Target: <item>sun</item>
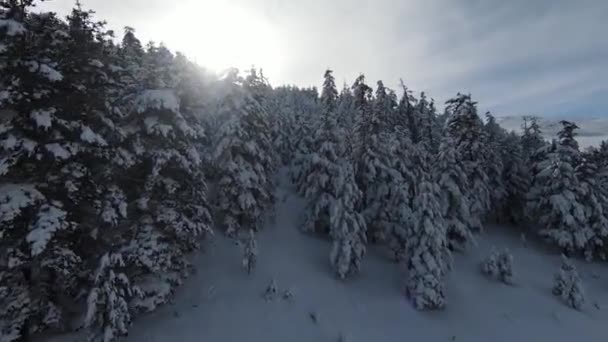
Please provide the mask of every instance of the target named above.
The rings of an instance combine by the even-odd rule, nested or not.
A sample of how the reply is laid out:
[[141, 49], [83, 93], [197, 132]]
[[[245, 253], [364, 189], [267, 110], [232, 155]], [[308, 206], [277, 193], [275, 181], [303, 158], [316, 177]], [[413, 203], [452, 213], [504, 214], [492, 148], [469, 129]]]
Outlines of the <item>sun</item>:
[[155, 26], [162, 34], [164, 43], [171, 49], [183, 52], [202, 66], [218, 71], [231, 67], [245, 69], [253, 66], [261, 68], [274, 74], [279, 71], [283, 63], [283, 50], [280, 43], [278, 31], [271, 23], [262, 16], [243, 7], [232, 4], [228, 1], [190, 0], [181, 2]]

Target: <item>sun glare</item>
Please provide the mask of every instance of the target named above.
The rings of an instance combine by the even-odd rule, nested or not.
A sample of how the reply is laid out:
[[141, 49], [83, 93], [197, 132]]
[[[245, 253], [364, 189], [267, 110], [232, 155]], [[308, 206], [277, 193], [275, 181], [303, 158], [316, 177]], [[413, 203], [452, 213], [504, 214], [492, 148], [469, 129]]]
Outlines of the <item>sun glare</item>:
[[171, 48], [185, 53], [199, 64], [208, 68], [219, 71], [229, 67], [248, 68], [253, 65], [275, 73], [280, 69], [283, 61], [283, 52], [280, 45], [278, 33], [267, 20], [261, 16], [226, 1], [190, 1], [178, 6], [155, 27], [163, 32], [164, 42]]

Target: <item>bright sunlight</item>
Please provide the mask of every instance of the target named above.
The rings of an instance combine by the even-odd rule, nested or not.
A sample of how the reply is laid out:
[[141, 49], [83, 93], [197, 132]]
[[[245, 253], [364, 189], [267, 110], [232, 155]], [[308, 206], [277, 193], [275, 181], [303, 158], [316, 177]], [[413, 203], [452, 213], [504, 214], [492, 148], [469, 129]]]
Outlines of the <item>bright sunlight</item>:
[[197, 1], [193, 0], [182, 4], [166, 15], [157, 28], [163, 31], [163, 41], [172, 49], [183, 52], [202, 66], [218, 71], [229, 67], [248, 68], [253, 65], [275, 73], [279, 72], [283, 63], [283, 54], [277, 31], [265, 18], [242, 7], [234, 5], [227, 1]]

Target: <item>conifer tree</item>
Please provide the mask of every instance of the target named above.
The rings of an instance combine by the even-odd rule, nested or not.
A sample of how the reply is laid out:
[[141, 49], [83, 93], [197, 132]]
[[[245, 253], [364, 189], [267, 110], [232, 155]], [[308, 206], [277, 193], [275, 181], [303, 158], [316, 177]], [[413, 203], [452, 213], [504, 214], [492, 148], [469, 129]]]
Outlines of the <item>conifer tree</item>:
[[580, 310], [585, 301], [585, 294], [581, 279], [572, 261], [562, 254], [561, 266], [559, 272], [555, 275], [553, 289], [552, 291], [555, 296], [559, 296], [567, 305], [577, 310]]
[[446, 102], [449, 115], [446, 124], [445, 134], [451, 144], [453, 144], [462, 158], [464, 169], [468, 179], [470, 190], [468, 193], [470, 206], [469, 210], [472, 220], [471, 229], [478, 231], [482, 229], [482, 221], [488, 212], [490, 203], [490, 193], [488, 185], [489, 181], [485, 168], [485, 158], [486, 152], [485, 143], [486, 139], [482, 121], [477, 114], [476, 102], [472, 101], [470, 95], [458, 94], [455, 98], [451, 99]]
[[408, 271], [407, 292], [417, 309], [442, 309], [446, 304], [445, 283], [444, 278], [451, 266], [451, 259], [446, 236], [446, 228], [438, 198], [440, 190], [436, 183], [432, 180], [428, 153], [424, 147], [416, 146], [418, 150], [416, 159], [419, 169], [418, 176], [419, 182], [416, 187], [412, 208], [413, 212], [413, 224], [409, 230], [407, 238], [407, 253], [406, 264]]
[[272, 179], [274, 170], [272, 145], [270, 141], [268, 120], [266, 110], [254, 99], [255, 90], [258, 80], [256, 74], [250, 74], [248, 78], [243, 81], [243, 88], [239, 87], [240, 78], [235, 74], [224, 80], [230, 84], [231, 91], [223, 101], [222, 112], [228, 117], [220, 129], [219, 140], [215, 152], [216, 164], [219, 170], [218, 191], [217, 205], [222, 224], [228, 235], [233, 235], [242, 229], [252, 229], [257, 232], [261, 227], [265, 214], [271, 209], [274, 202]]
[[411, 142], [415, 144], [421, 140], [420, 124], [415, 113], [415, 98], [411, 94], [411, 92], [403, 82], [401, 79], [401, 86], [403, 90], [403, 94], [400, 99], [397, 110], [398, 113], [397, 118], [397, 126], [404, 128], [401, 134], [408, 136]]
[[[27, 12], [32, 1], [18, 2], [10, 2], [1, 11], [2, 21], [5, 26], [0, 31], [7, 50], [2, 62], [3, 105], [16, 113], [1, 131], [2, 149], [2, 187], [6, 189], [5, 208], [11, 208], [16, 200], [18, 210], [7, 216], [3, 212], [0, 253], [14, 255], [8, 259], [0, 255], [0, 260], [11, 260], [10, 264], [0, 265], [0, 271], [17, 273], [9, 277], [2, 276], [13, 289], [7, 299], [7, 307], [19, 308], [20, 315], [9, 318], [11, 340], [48, 328], [59, 328], [63, 322], [64, 314], [58, 301], [57, 292], [73, 295], [87, 282], [87, 278], [78, 276], [85, 265], [84, 261], [95, 257], [104, 244], [99, 237], [99, 228], [105, 225], [111, 226], [118, 216], [111, 217], [103, 199], [120, 192], [112, 183], [113, 162], [115, 154], [112, 144], [121, 138], [116, 123], [118, 119], [109, 104], [116, 87], [108, 64], [113, 58], [107, 54], [112, 48], [102, 24], [92, 21], [90, 14], [79, 7], [74, 9], [66, 24], [50, 13], [33, 14]], [[10, 229], [22, 225], [27, 229]]]
[[324, 75], [324, 80], [321, 100], [323, 111], [323, 118], [322, 125], [314, 135], [315, 139], [312, 150], [303, 162], [301, 172], [303, 181], [299, 186], [304, 196], [308, 201], [307, 208], [308, 213], [303, 227], [305, 231], [330, 232], [330, 208], [337, 199], [340, 184], [338, 182], [344, 177], [342, 168], [344, 161], [340, 153], [338, 129], [335, 118], [336, 98], [336, 93], [334, 78], [331, 70], [327, 70]]
[[503, 157], [505, 133], [503, 129], [497, 124], [495, 117], [487, 111], [486, 116], [486, 122], [484, 126], [485, 136], [485, 148], [487, 152], [484, 159], [485, 163], [485, 173], [487, 174], [490, 204], [488, 217], [496, 219], [499, 217], [500, 211], [503, 207], [503, 201], [507, 195], [507, 191], [504, 182], [504, 177], [503, 173], [504, 169]]
[[94, 277], [94, 285], [89, 294], [87, 300], [87, 304], [88, 308], [85, 317], [84, 323], [87, 328], [92, 329], [88, 340], [108, 342], [116, 341], [119, 337], [126, 336], [132, 319], [128, 301], [133, 297], [140, 295], [138, 288], [132, 287], [127, 275], [121, 271], [125, 270], [126, 265], [121, 254], [113, 253], [107, 253], [102, 256]]
[[386, 239], [387, 229], [390, 231], [395, 219], [400, 216], [396, 213], [401, 209], [398, 207], [408, 195], [403, 192], [407, 190], [403, 185], [404, 180], [399, 172], [395, 167], [397, 148], [399, 144], [390, 124], [394, 115], [395, 101], [380, 81], [377, 88], [375, 100], [371, 100], [371, 89], [365, 85], [363, 76], [359, 76], [354, 85], [355, 101], [358, 111], [358, 115], [356, 135], [358, 140], [358, 147], [355, 159], [356, 163], [356, 177], [357, 183], [363, 194], [362, 207], [362, 212], [368, 226], [368, 235], [375, 241], [381, 241]]
[[525, 206], [526, 200], [525, 196], [529, 189], [531, 182], [530, 168], [525, 161], [521, 141], [521, 137], [512, 131], [505, 137], [503, 155], [503, 163], [504, 167], [503, 174], [503, 180], [506, 190], [506, 195], [504, 203], [499, 214], [502, 219], [513, 223], [520, 224], [525, 221]]
[[436, 163], [434, 167], [434, 178], [438, 185], [441, 191], [439, 201], [446, 226], [446, 232], [449, 246], [453, 249], [464, 249], [468, 243], [474, 241], [472, 230], [474, 224], [470, 214], [469, 193], [469, 181], [465, 172], [465, 168], [459, 152], [449, 138], [444, 138], [439, 150]]
[[[201, 238], [210, 233], [211, 219], [206, 194], [207, 189], [203, 169], [203, 160], [197, 148], [201, 140], [206, 139], [201, 123], [193, 112], [184, 105], [178, 91], [181, 76], [177, 71], [174, 56], [167, 48], [150, 44], [142, 58], [143, 68], [140, 74], [127, 74], [138, 84], [123, 96], [123, 107], [126, 114], [124, 129], [126, 133], [120, 155], [128, 162], [127, 169], [120, 180], [130, 207], [130, 223], [121, 251], [134, 270], [129, 275], [131, 285], [142, 288], [142, 298], [133, 302], [133, 306], [139, 311], [150, 311], [167, 300], [175, 285], [179, 285], [189, 270], [188, 253], [196, 249]], [[125, 69], [127, 73], [140, 68]]]
[[522, 142], [523, 156], [525, 160], [533, 161], [537, 161], [535, 155], [539, 149], [546, 145], [539, 123], [539, 118], [532, 116], [524, 116], [524, 121], [522, 125]]
[[356, 211], [356, 204], [361, 198], [361, 194], [354, 180], [354, 173], [350, 163], [343, 160], [341, 166], [340, 178], [336, 181], [337, 189], [336, 193], [337, 195], [330, 208], [330, 235], [333, 240], [332, 250], [330, 254], [330, 261], [337, 275], [342, 279], [350, 275], [360, 271], [362, 258], [365, 254], [367, 241], [366, 234], [367, 226], [363, 216]]
[[315, 137], [314, 149], [309, 155], [304, 165], [302, 189], [307, 200], [307, 216], [303, 226], [303, 230], [321, 232], [329, 234], [333, 241], [333, 246], [330, 255], [330, 262], [336, 273], [341, 279], [360, 270], [361, 260], [365, 252], [366, 235], [366, 225], [361, 215], [356, 211], [356, 207], [361, 200], [361, 193], [354, 180], [353, 169], [348, 159], [340, 154], [338, 127], [335, 118], [337, 93], [333, 76], [331, 70], [327, 70], [324, 76], [324, 86], [322, 92], [321, 101], [323, 108], [323, 118], [322, 125]]
[[570, 253], [584, 250], [593, 235], [591, 230], [585, 224], [586, 217], [584, 205], [580, 203], [580, 183], [575, 174], [575, 164], [579, 159], [578, 145], [574, 137], [576, 125], [566, 121], [562, 121], [563, 128], [558, 134], [560, 140], [555, 145], [554, 150], [547, 154], [544, 160], [540, 161], [534, 168], [537, 172], [534, 176], [533, 185], [528, 195], [527, 211], [529, 217], [536, 217], [538, 222], [541, 226], [540, 234], [553, 243], [563, 249], [565, 253]]
[[[437, 114], [433, 98], [430, 102], [427, 102], [425, 93], [421, 92], [419, 105], [422, 109], [422, 118], [423, 140], [428, 148], [429, 152], [432, 154], [437, 154], [440, 146], [442, 130], [442, 124]], [[420, 105], [421, 102], [424, 105]]]
[[585, 211], [585, 231], [590, 231], [591, 236], [585, 248], [585, 257], [590, 261], [595, 255], [605, 260], [605, 243], [608, 242], [608, 216], [606, 211], [608, 210], [606, 194], [602, 186], [602, 176], [599, 172], [598, 168], [590, 153], [582, 153], [579, 164], [575, 170], [575, 175], [580, 185], [578, 193], [582, 205]]
[[342, 135], [341, 139], [344, 143], [342, 145], [343, 151], [341, 152], [347, 159], [352, 159], [356, 139], [355, 134], [355, 125], [356, 113], [354, 97], [349, 87], [345, 84], [338, 97], [338, 102], [336, 112], [336, 118], [340, 134]]

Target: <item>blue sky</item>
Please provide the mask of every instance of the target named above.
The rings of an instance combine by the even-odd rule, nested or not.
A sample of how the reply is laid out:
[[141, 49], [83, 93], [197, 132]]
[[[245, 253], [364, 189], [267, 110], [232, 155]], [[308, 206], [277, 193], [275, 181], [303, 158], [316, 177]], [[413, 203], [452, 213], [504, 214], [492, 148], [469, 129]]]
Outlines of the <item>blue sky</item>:
[[[373, 86], [378, 79], [396, 88], [400, 77], [415, 91], [423, 90], [440, 102], [459, 92], [470, 92], [480, 105], [480, 110], [491, 110], [497, 115], [532, 114], [554, 116], [608, 116], [608, 1], [604, 0], [351, 0], [172, 0], [81, 0], [84, 6], [96, 10], [100, 19], [106, 19], [110, 27], [120, 33], [125, 25], [134, 26], [142, 40], [164, 41], [170, 48], [181, 50], [203, 65], [231, 60], [263, 67], [273, 84], [319, 85], [325, 67], [334, 68], [337, 81], [350, 83], [362, 71]], [[73, 0], [51, 0], [41, 7], [65, 14], [73, 4]]]

